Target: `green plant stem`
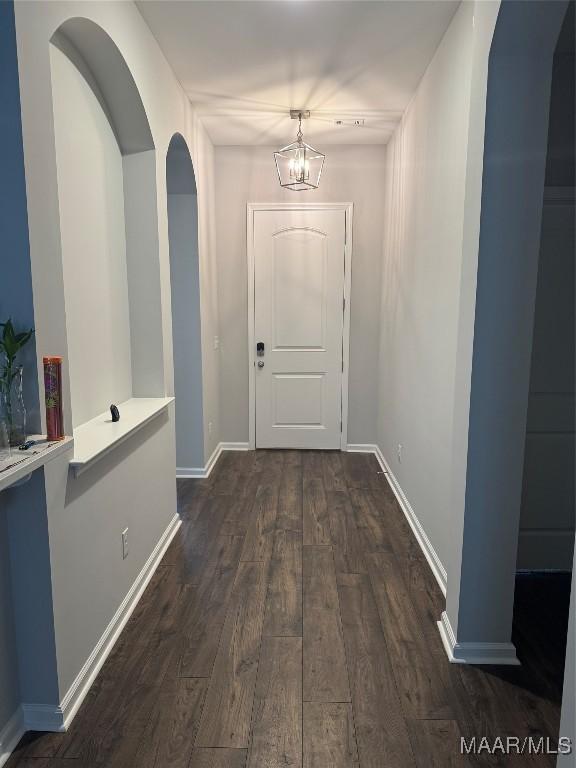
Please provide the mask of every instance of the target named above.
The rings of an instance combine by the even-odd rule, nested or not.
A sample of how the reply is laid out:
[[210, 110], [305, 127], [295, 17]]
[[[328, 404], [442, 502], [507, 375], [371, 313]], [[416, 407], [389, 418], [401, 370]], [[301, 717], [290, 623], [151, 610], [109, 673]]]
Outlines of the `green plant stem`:
[[14, 377], [13, 370], [13, 360], [7, 360], [2, 379], [2, 388], [4, 396], [6, 416], [10, 433], [11, 434], [13, 426], [12, 409], [10, 393], [12, 381]]

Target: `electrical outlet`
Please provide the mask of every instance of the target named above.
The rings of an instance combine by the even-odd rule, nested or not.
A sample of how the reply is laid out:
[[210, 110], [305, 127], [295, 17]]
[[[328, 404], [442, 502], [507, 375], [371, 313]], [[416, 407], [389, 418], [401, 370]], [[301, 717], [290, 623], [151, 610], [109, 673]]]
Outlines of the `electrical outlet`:
[[214, 343], [213, 341], [215, 351], [219, 349], [219, 336], [214, 336]]
[[211, 420], [208, 425], [208, 430], [210, 436], [212, 433], [213, 428], [213, 424]]
[[397, 449], [397, 454], [398, 462], [401, 463], [402, 463], [402, 451], [403, 447], [402, 444], [399, 443]]
[[123, 559], [126, 559], [128, 555], [129, 551], [128, 538], [128, 528], [126, 528], [122, 533], [122, 551]]

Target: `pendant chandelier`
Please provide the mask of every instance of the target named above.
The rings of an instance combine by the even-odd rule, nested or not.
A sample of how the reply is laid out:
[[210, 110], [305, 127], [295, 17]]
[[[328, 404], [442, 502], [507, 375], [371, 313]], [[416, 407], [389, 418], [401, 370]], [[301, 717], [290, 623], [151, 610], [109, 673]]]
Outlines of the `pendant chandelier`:
[[319, 152], [303, 141], [302, 120], [309, 118], [310, 112], [306, 110], [290, 110], [291, 119], [298, 119], [299, 125], [296, 141], [274, 153], [275, 161], [281, 187], [295, 191], [301, 191], [318, 188], [325, 158], [325, 155]]

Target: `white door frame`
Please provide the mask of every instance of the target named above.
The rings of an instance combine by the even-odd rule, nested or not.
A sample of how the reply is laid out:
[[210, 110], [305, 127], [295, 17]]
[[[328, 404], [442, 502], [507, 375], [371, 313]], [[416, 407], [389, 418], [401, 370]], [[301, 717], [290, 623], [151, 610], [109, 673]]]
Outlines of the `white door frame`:
[[255, 289], [254, 230], [254, 215], [256, 211], [312, 211], [341, 210], [345, 211], [344, 294], [343, 337], [343, 364], [341, 397], [342, 409], [342, 427], [340, 445], [341, 450], [345, 451], [347, 446], [349, 362], [350, 314], [353, 203], [247, 203], [247, 210], [248, 322], [249, 397], [249, 449], [254, 450], [256, 446], [255, 357]]

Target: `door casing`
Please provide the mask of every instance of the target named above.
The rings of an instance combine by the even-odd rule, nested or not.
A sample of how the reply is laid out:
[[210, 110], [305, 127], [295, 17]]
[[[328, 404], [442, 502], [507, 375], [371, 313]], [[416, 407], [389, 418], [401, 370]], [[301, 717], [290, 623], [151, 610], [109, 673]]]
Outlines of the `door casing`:
[[247, 262], [248, 292], [248, 350], [249, 372], [249, 449], [254, 450], [256, 446], [256, 406], [255, 367], [256, 360], [255, 349], [255, 272], [254, 245], [254, 216], [256, 211], [310, 211], [343, 210], [345, 214], [344, 293], [343, 342], [343, 365], [341, 398], [342, 406], [342, 426], [340, 447], [344, 452], [347, 448], [349, 355], [352, 243], [353, 202], [341, 203], [247, 203]]

